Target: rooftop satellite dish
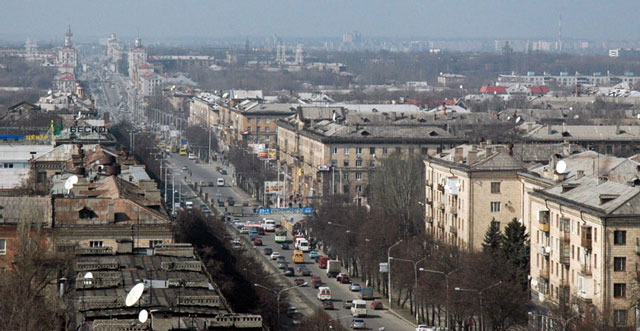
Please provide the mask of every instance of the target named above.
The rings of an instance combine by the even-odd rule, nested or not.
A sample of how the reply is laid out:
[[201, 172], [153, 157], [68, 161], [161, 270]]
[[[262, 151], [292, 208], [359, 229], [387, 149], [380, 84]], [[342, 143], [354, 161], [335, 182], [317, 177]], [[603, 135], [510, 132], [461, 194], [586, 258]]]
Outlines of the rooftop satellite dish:
[[522, 119], [519, 115], [517, 118], [516, 116], [515, 123], [517, 124], [522, 121]]
[[545, 252], [548, 253], [552, 252], [551, 251], [551, 247], [550, 246], [546, 246], [545, 248]]
[[556, 168], [555, 169], [557, 173], [561, 174], [565, 172], [567, 168], [567, 165], [565, 161], [561, 160], [556, 164]]
[[531, 285], [534, 287], [538, 285], [538, 281], [536, 279], [532, 279], [531, 281]]
[[75, 185], [78, 181], [79, 180], [78, 176], [74, 175], [73, 175], [68, 178], [68, 181]]
[[126, 297], [125, 303], [127, 307], [130, 307], [136, 304], [142, 295], [144, 291], [144, 283], [138, 283], [130, 290]]
[[73, 187], [74, 184], [69, 181], [69, 179], [65, 180], [64, 184], [64, 188], [68, 191], [70, 191]]
[[138, 320], [141, 322], [139, 323], [145, 323], [148, 319], [148, 311], [144, 309], [139, 312]]
[[575, 119], [579, 119], [580, 116], [578, 114], [574, 115], [573, 119], [574, 118]]
[[521, 224], [522, 225], [523, 224], [523, 220], [521, 217], [518, 221], [520, 225]]
[[85, 274], [83, 278], [92, 279], [93, 277], [93, 276], [92, 272], [89, 272], [85, 273]]

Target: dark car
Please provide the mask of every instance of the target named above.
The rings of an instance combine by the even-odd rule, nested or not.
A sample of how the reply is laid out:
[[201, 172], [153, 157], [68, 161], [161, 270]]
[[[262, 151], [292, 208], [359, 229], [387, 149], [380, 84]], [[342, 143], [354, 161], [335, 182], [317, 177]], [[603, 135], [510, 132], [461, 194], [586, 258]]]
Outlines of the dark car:
[[265, 255], [270, 255], [274, 252], [273, 251], [270, 247], [265, 247], [264, 250], [263, 249]]
[[311, 275], [311, 271], [304, 265], [302, 265], [297, 267], [297, 271], [300, 275], [305, 276], [309, 276]]
[[322, 303], [323, 309], [328, 310], [333, 310], [334, 308], [333, 302], [330, 300], [322, 300]]
[[281, 255], [276, 258], [277, 262], [283, 261], [282, 262], [286, 261], [286, 260], [285, 256]]
[[263, 244], [262, 240], [260, 238], [256, 238], [255, 240], [254, 238], [254, 245], [257, 246], [262, 246]]
[[286, 269], [288, 267], [288, 263], [284, 261], [279, 261], [278, 263], [277, 261], [278, 267], [278, 269]]
[[294, 280], [294, 284], [297, 286], [305, 286], [304, 283], [305, 285], [305, 280], [301, 278], [297, 278]]
[[288, 250], [289, 248], [289, 244], [285, 242], [286, 243], [282, 243], [281, 246], [281, 248], [284, 250]]
[[256, 227], [255, 230], [257, 231], [258, 235], [262, 236], [266, 235], [265, 234], [264, 228], [260, 227]]
[[233, 198], [229, 197], [227, 200], [227, 202], [229, 205], [230, 206], [234, 206], [235, 204], [235, 202]]
[[383, 309], [383, 304], [381, 300], [374, 300], [371, 304], [371, 308], [375, 309], [373, 310], [378, 310]]
[[218, 200], [218, 206], [221, 207], [225, 207], [225, 205], [224, 201], [220, 200]]
[[226, 170], [222, 169], [220, 170], [220, 174], [225, 175], [227, 175], [228, 174]]
[[295, 276], [295, 272], [293, 267], [286, 267], [284, 272], [285, 276]]
[[352, 300], [346, 300], [344, 301], [343, 302], [343, 308], [348, 309], [350, 309], [352, 305]]
[[316, 288], [320, 287], [320, 286], [322, 283], [320, 276], [312, 276], [311, 278], [311, 282], [313, 287]]

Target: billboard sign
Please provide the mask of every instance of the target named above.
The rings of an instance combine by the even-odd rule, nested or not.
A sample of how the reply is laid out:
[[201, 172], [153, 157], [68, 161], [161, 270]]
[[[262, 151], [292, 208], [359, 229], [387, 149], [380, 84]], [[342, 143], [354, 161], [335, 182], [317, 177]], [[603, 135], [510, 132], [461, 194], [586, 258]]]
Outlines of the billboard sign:
[[309, 207], [305, 208], [259, 208], [258, 210], [258, 214], [261, 215], [267, 215], [288, 214], [312, 214], [313, 212], [313, 208]]
[[265, 188], [265, 193], [268, 194], [280, 194], [284, 192], [284, 186], [285, 182], [284, 181], [280, 182], [276, 181], [266, 181], [264, 182]]

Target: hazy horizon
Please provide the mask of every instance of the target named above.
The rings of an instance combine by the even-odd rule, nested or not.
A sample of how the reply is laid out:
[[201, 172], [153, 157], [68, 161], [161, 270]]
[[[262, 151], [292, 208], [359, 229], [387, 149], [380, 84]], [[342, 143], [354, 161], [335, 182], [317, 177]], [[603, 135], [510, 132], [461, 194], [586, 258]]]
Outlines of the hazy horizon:
[[19, 41], [27, 39], [62, 41], [66, 27], [70, 24], [76, 40], [85, 41], [106, 37], [113, 32], [125, 40], [138, 36], [144, 39], [157, 40], [200, 39], [253, 38], [277, 35], [283, 38], [338, 38], [351, 31], [359, 31], [365, 39], [373, 37], [407, 39], [415, 38], [450, 39], [557, 39], [559, 19], [562, 15], [562, 39], [615, 40], [635, 41], [640, 39], [640, 23], [633, 15], [640, 10], [640, 2], [588, 0], [578, 3], [568, 0], [553, 1], [549, 0], [521, 2], [502, 0], [471, 1], [467, 0], [395, 1], [369, 0], [305, 2], [290, 0], [271, 2], [253, 0], [224, 2], [220, 1], [188, 0], [181, 2], [162, 0], [148, 0], [130, 1], [119, 0], [91, 3], [75, 0], [69, 0], [62, 3], [40, 0], [27, 0], [5, 4], [0, 16], [0, 39], [7, 41]]

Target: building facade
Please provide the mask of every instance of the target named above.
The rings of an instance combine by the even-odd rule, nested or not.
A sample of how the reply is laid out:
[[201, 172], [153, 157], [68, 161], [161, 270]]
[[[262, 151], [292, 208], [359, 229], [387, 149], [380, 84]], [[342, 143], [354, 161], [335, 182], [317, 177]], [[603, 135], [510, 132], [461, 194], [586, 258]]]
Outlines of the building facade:
[[514, 218], [519, 219], [522, 214], [522, 204], [521, 183], [516, 173], [524, 169], [522, 164], [513, 158], [503, 146], [480, 149], [475, 146], [463, 145], [428, 158], [424, 161], [426, 174], [425, 178], [426, 196], [425, 210], [426, 230], [441, 240], [469, 250], [481, 250], [484, 236], [492, 222], [498, 222], [501, 229]]

